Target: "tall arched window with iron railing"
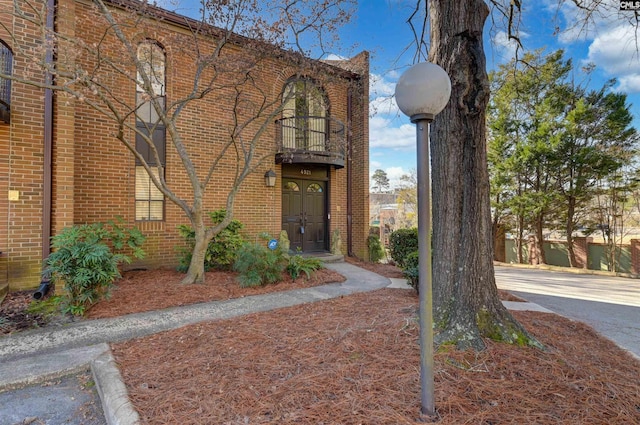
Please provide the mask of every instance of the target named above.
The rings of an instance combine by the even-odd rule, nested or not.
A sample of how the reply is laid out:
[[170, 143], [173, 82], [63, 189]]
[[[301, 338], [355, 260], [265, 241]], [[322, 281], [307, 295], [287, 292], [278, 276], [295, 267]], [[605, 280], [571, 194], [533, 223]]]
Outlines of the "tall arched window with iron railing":
[[283, 147], [290, 149], [297, 149], [309, 151], [325, 151], [328, 129], [328, 102], [323, 90], [315, 84], [313, 80], [305, 78], [296, 78], [288, 82], [283, 92], [283, 117], [281, 121], [282, 129], [282, 139]]
[[[11, 104], [11, 80], [9, 79], [0, 77], [0, 120], [9, 124]], [[11, 50], [5, 42], [0, 39], [0, 72], [5, 75], [12, 75], [13, 59], [13, 54]]]
[[[166, 128], [150, 98], [153, 98], [164, 110], [166, 103], [166, 78], [166, 59], [164, 51], [161, 46], [152, 41], [146, 41], [138, 45], [137, 54], [141, 69], [137, 69], [136, 100], [136, 150], [143, 156], [146, 163], [150, 165], [155, 176], [159, 177], [157, 165], [164, 171], [166, 142]], [[164, 219], [164, 195], [155, 185], [141, 162], [137, 160], [136, 164], [135, 189], [135, 210], [136, 220], [143, 221], [160, 221]], [[143, 75], [146, 75], [149, 85], [147, 86]]]

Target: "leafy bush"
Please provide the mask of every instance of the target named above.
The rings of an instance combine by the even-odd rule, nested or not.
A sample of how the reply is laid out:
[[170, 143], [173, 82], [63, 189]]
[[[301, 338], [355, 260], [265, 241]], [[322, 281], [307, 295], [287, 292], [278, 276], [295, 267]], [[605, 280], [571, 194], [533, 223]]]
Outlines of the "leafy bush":
[[406, 260], [409, 254], [415, 251], [418, 251], [418, 232], [417, 228], [413, 228], [409, 229], [399, 229], [391, 233], [389, 241], [389, 249], [391, 257], [397, 265], [403, 268]]
[[144, 252], [141, 247], [144, 242], [145, 238], [137, 228], [127, 228], [122, 226], [122, 218], [115, 221], [109, 221], [106, 225], [101, 223], [82, 225], [78, 225], [65, 229], [60, 233], [52, 238], [52, 245], [53, 251], [47, 260], [44, 275], [49, 277], [53, 284], [60, 282], [64, 283], [65, 292], [63, 296], [63, 312], [81, 316], [92, 305], [109, 295], [109, 290], [116, 279], [120, 277], [118, 266], [122, 263], [130, 263], [132, 258], [124, 252], [129, 252], [136, 258], [144, 258]]
[[280, 249], [272, 250], [258, 243], [245, 243], [238, 249], [236, 260], [233, 267], [234, 271], [239, 272], [239, 279], [241, 287], [254, 287], [277, 282], [282, 279], [282, 274], [287, 263], [286, 257]]
[[[240, 233], [243, 225], [239, 220], [233, 219], [228, 226], [224, 229], [209, 242], [205, 256], [205, 270], [220, 269], [227, 270], [231, 268], [236, 259], [236, 253], [243, 244], [244, 240]], [[180, 249], [181, 258], [178, 270], [182, 272], [187, 271], [191, 261], [193, 249], [195, 245], [195, 232], [189, 225], [178, 225], [179, 234], [186, 239], [187, 247]], [[223, 221], [226, 214], [226, 210], [222, 209], [212, 212], [207, 213], [215, 226]]]
[[289, 259], [286, 269], [288, 273], [294, 280], [298, 278], [301, 273], [305, 273], [309, 280], [311, 273], [324, 267], [321, 260], [315, 258], [303, 257], [299, 255], [292, 255]]
[[374, 263], [379, 262], [385, 255], [384, 250], [381, 243], [378, 235], [370, 234], [367, 239], [367, 244], [369, 251], [369, 260]]
[[409, 285], [419, 292], [419, 251], [415, 251], [409, 254], [408, 254], [404, 262], [403, 270], [403, 275], [407, 280]]

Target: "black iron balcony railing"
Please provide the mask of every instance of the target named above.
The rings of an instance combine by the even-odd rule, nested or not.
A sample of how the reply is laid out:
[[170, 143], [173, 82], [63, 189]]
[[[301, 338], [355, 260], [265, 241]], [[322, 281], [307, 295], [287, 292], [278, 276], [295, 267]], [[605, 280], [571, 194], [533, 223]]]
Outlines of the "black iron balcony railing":
[[338, 168], [344, 168], [345, 153], [344, 124], [338, 120], [330, 117], [308, 116], [294, 116], [276, 120], [276, 163], [304, 163], [327, 164], [333, 165]]
[[[0, 77], [0, 121], [7, 123], [9, 123], [10, 117], [10, 105], [11, 85], [11, 81]], [[10, 75], [12, 70], [12, 59], [13, 57], [12, 53], [4, 44], [0, 43], [0, 68], [2, 72], [7, 75]]]

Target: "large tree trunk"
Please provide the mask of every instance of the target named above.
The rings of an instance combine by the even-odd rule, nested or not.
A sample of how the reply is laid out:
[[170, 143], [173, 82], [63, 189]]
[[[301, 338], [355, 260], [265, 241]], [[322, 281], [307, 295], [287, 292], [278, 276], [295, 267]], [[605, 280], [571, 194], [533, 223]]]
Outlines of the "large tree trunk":
[[487, 5], [482, 0], [431, 0], [430, 6], [431, 40], [430, 60], [444, 68], [451, 78], [452, 90], [450, 104], [433, 120], [431, 141], [433, 182], [433, 248], [434, 319], [438, 328], [436, 343], [453, 342], [460, 348], [484, 349], [485, 345], [482, 338], [487, 337], [512, 343], [537, 344], [513, 318], [499, 300], [492, 261], [492, 238], [485, 130], [486, 107], [489, 99], [489, 88], [483, 44], [483, 26], [489, 12]]

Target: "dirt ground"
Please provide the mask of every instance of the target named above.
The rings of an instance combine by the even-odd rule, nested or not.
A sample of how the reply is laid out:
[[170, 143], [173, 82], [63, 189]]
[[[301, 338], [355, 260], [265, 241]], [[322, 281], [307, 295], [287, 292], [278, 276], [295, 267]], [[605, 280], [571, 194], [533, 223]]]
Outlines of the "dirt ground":
[[[428, 422], [432, 419], [420, 415], [420, 398], [417, 296], [413, 290], [385, 289], [320, 302], [182, 328], [112, 346], [133, 403], [146, 424], [408, 424]], [[450, 347], [438, 348], [434, 368], [437, 424], [640, 424], [640, 362], [583, 324], [548, 313], [513, 312], [517, 319], [548, 348], [544, 351], [487, 342], [488, 349], [480, 353], [456, 351]], [[229, 274], [209, 274], [206, 285], [194, 287], [178, 285], [180, 275], [171, 271], [129, 272], [113, 293], [113, 297], [90, 310], [90, 317], [104, 317], [213, 299], [221, 299], [319, 284], [341, 278], [325, 270], [312, 282], [300, 279], [258, 289], [241, 289]], [[391, 277], [399, 277], [397, 268], [360, 264]]]

